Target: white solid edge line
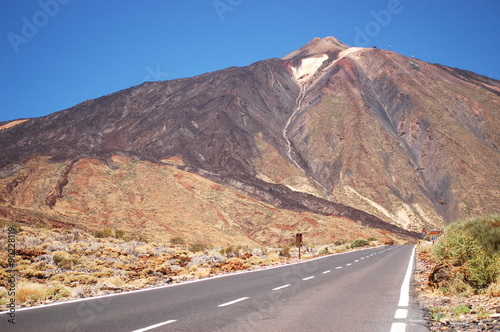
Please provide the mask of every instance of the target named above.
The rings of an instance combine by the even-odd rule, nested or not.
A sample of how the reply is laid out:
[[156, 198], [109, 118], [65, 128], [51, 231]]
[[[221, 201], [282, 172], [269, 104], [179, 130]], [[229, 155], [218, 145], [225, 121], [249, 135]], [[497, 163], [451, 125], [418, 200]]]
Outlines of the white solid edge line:
[[406, 309], [397, 309], [395, 315], [394, 319], [406, 319], [408, 315], [408, 310]]
[[413, 268], [414, 259], [415, 253], [415, 249], [416, 247], [414, 245], [406, 273], [405, 277], [402, 284], [400, 293], [400, 297], [399, 301], [398, 306], [403, 307], [407, 307], [409, 304], [409, 299], [410, 281]]
[[315, 278], [315, 276], [311, 276], [307, 277], [302, 279], [304, 281], [305, 281]]
[[[107, 294], [91, 297], [67, 300], [29, 307], [21, 308], [16, 308], [16, 312], [39, 309], [79, 302], [89, 301], [99, 299], [144, 292], [153, 291], [165, 288], [176, 287], [198, 282], [202, 282], [215, 279], [233, 276], [249, 273], [254, 273], [262, 271], [281, 268], [301, 264], [334, 256], [349, 254], [359, 251], [369, 250], [374, 248], [364, 248], [347, 252], [330, 254], [315, 258], [309, 259], [305, 261], [301, 261], [288, 264], [267, 267], [251, 270], [240, 271], [231, 273], [218, 275], [206, 278], [189, 281], [173, 284], [164, 285], [155, 287], [133, 290], [120, 293]], [[9, 313], [9, 311], [1, 311], [0, 315]]]
[[153, 325], [147, 327], [132, 331], [133, 332], [142, 332], [146, 331], [162, 326], [178, 321], [176, 320], [171, 320], [164, 322]]
[[292, 285], [290, 284], [286, 284], [272, 289], [274, 291], [283, 289], [288, 287]]
[[250, 297], [244, 297], [228, 302], [218, 305], [218, 307], [223, 307], [231, 305], [245, 300], [249, 298]]
[[327, 271], [323, 271], [322, 274], [326, 274], [331, 272], [331, 270], [325, 270]]
[[406, 328], [406, 323], [402, 323], [398, 322], [392, 324], [390, 332], [405, 332]]

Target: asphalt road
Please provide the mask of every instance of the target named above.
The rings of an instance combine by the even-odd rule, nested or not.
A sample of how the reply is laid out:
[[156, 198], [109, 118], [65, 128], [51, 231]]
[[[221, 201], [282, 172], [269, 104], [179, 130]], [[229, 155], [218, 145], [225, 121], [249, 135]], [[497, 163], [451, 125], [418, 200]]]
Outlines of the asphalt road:
[[292, 265], [219, 277], [153, 289], [45, 306], [29, 309], [17, 309], [15, 325], [8, 323], [9, 317], [4, 313], [0, 314], [0, 331], [191, 331], [325, 331], [414, 332], [427, 331], [421, 312], [407, 289], [411, 282], [410, 262], [413, 258], [414, 246], [386, 246], [324, 257]]

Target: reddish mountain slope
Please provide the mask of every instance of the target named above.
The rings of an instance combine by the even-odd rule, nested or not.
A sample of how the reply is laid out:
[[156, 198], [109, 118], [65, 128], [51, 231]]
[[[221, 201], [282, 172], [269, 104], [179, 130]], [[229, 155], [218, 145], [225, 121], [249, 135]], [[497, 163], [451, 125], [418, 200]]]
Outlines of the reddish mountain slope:
[[[22, 218], [52, 222], [66, 222], [90, 227], [127, 225], [128, 229], [153, 227], [144, 220], [156, 220], [154, 229], [164, 236], [183, 234], [197, 238], [203, 235], [211, 239], [220, 235], [226, 222], [248, 241], [278, 242], [286, 235], [271, 230], [275, 221], [266, 209], [277, 209], [284, 214], [309, 214], [323, 221], [307, 223], [308, 232], [332, 230], [354, 221], [387, 232], [407, 234], [403, 229], [417, 231], [422, 227], [440, 227], [456, 218], [496, 212], [499, 202], [499, 172], [500, 82], [466, 71], [428, 63], [380, 49], [349, 48], [332, 37], [314, 40], [282, 59], [270, 59], [241, 68], [235, 67], [186, 79], [147, 83], [79, 104], [63, 111], [17, 123], [3, 123], [0, 132], [0, 210], [4, 218]], [[195, 189], [168, 196], [168, 202], [179, 196], [179, 203], [171, 205], [148, 196], [147, 201], [156, 201], [156, 217], [144, 210], [145, 198], [139, 199], [146, 192], [168, 193], [173, 185], [182, 187], [186, 184], [177, 177], [165, 175], [165, 169], [192, 179], [191, 188], [218, 183], [232, 194], [222, 199], [193, 194]], [[85, 167], [78, 167], [83, 163], [98, 163], [100, 172], [91, 176], [97, 186], [78, 185], [85, 177]], [[228, 207], [242, 204], [238, 199], [254, 201], [252, 209], [228, 219]], [[301, 221], [285, 227], [292, 233], [305, 227]], [[253, 215], [245, 226], [241, 223], [246, 214]], [[155, 174], [155, 180], [144, 180], [148, 173]], [[224, 239], [243, 240], [230, 234]], [[195, 222], [200, 231], [187, 226]], [[127, 187], [127, 194], [117, 186]]]

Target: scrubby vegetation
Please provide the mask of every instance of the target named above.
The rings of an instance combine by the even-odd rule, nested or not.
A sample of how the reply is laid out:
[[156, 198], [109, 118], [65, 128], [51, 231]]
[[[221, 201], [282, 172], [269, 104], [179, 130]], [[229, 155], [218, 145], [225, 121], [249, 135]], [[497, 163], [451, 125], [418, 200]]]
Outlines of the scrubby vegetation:
[[500, 278], [500, 216], [487, 216], [480, 218], [475, 218], [456, 222], [449, 225], [445, 230], [444, 234], [433, 247], [432, 252], [436, 264], [429, 278], [430, 284], [444, 293], [456, 294], [464, 296], [481, 293], [488, 293], [498, 297]]
[[[14, 272], [16, 276], [16, 301], [23, 306], [27, 306], [64, 299], [85, 297], [125, 291], [202, 278], [218, 274], [285, 263], [297, 259], [298, 249], [293, 243], [286, 244], [279, 248], [262, 247], [258, 248], [231, 245], [221, 249], [202, 242], [189, 243], [181, 237], [174, 237], [167, 239], [166, 243], [151, 242], [116, 229], [108, 228], [89, 232], [74, 228], [54, 228], [44, 225], [36, 225], [30, 226], [0, 221], [0, 231], [5, 235], [9, 227], [15, 230], [16, 251]], [[352, 241], [346, 239], [337, 243], [316, 246], [302, 245], [302, 255], [303, 259], [350, 250]], [[7, 294], [9, 270], [8, 255], [7, 250], [0, 250], [0, 310], [4, 309], [9, 298]], [[3, 235], [0, 239], [0, 247], [7, 248], [7, 237]], [[378, 241], [371, 245], [381, 245]]]

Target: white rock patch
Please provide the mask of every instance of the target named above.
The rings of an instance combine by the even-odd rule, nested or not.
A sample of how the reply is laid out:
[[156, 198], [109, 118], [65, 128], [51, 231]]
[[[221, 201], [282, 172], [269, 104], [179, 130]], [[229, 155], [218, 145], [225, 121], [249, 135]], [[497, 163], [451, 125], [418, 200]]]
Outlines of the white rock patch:
[[300, 67], [292, 67], [292, 71], [294, 76], [298, 82], [302, 84], [312, 77], [323, 63], [324, 61], [328, 59], [328, 54], [322, 54], [322, 55], [306, 58], [302, 60]]

